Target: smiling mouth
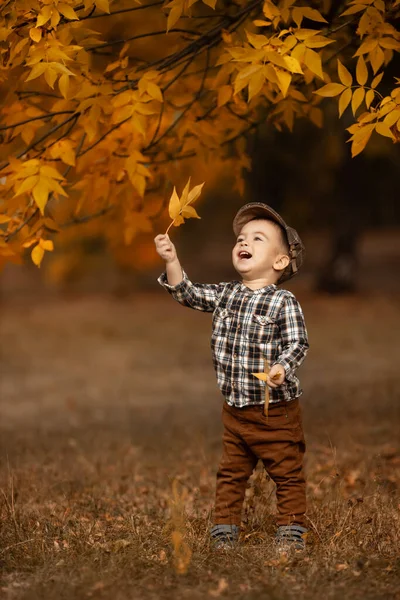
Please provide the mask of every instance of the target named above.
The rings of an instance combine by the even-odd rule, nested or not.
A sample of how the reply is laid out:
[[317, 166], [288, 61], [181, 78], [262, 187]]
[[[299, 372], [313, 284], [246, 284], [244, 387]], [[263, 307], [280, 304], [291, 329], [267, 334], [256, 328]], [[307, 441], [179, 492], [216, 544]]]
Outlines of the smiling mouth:
[[240, 251], [238, 255], [240, 260], [241, 259], [247, 260], [251, 258], [252, 258], [252, 256], [249, 252], [245, 251]]

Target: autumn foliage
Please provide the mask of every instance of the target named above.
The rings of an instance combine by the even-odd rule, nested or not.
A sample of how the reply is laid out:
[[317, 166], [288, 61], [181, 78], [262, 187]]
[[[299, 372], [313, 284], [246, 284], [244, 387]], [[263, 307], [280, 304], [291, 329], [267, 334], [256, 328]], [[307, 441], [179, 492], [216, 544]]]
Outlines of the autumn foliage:
[[[122, 245], [131, 245], [139, 233], [153, 232], [154, 221], [166, 214], [173, 185], [183, 185], [190, 174], [195, 180], [203, 165], [212, 165], [214, 172], [229, 167], [239, 191], [243, 186], [241, 170], [250, 166], [244, 143], [246, 135], [267, 121], [272, 128], [292, 130], [296, 119], [307, 118], [320, 128], [323, 124], [325, 98], [338, 98], [338, 115], [351, 110], [353, 123], [348, 129], [353, 157], [363, 151], [373, 132], [397, 143], [400, 137], [400, 80], [389, 76], [386, 69], [400, 49], [400, 33], [396, 28], [400, 14], [400, 0], [354, 0], [350, 1], [256, 0], [181, 0], [146, 2], [122, 0], [3, 0], [0, 7], [0, 98], [0, 262], [18, 261], [27, 251], [38, 266], [46, 253], [71, 238], [86, 235], [99, 236], [112, 252], [119, 252]], [[195, 217], [192, 206], [185, 213]]]

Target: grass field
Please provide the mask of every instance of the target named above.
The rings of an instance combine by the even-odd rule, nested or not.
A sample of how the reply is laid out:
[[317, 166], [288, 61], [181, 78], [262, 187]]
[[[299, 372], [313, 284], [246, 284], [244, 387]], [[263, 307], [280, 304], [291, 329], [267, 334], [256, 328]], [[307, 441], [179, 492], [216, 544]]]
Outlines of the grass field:
[[[0, 493], [0, 596], [6, 600], [38, 600], [95, 598], [115, 600], [136, 599], [226, 598], [255, 600], [324, 599], [400, 599], [400, 380], [398, 338], [400, 323], [399, 296], [333, 299], [309, 295], [301, 297], [308, 325], [311, 349], [300, 375], [305, 392], [302, 399], [306, 440], [310, 530], [305, 555], [279, 557], [273, 545], [274, 489], [259, 470], [254, 474], [244, 512], [243, 544], [229, 554], [211, 552], [208, 537], [221, 442], [220, 416], [222, 401], [217, 388], [209, 350], [210, 316], [177, 306], [161, 289], [155, 293], [118, 300], [110, 296], [76, 298], [32, 304], [25, 302], [1, 305], [0, 437], [1, 441]], [[186, 566], [186, 573], [179, 573], [179, 565]]]

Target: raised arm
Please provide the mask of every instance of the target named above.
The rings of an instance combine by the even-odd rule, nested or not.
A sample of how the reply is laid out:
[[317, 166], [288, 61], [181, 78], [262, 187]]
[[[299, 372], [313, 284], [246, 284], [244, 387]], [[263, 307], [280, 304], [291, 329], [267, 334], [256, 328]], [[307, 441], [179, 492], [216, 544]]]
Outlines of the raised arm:
[[213, 312], [221, 289], [221, 284], [206, 284], [192, 283], [183, 269], [180, 264], [175, 247], [170, 240], [168, 235], [158, 235], [155, 239], [156, 248], [158, 253], [166, 262], [166, 271], [158, 278], [158, 282], [167, 290], [176, 301], [183, 305], [196, 310], [207, 312]]

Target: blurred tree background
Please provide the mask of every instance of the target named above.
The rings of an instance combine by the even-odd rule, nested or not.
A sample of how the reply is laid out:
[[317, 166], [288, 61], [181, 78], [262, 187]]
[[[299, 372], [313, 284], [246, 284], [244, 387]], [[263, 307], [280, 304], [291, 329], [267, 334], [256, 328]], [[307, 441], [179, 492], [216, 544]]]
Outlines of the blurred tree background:
[[199, 278], [235, 276], [226, 265], [232, 238], [231, 222], [238, 207], [253, 199], [271, 204], [310, 241], [307, 264], [313, 272], [311, 287], [332, 293], [349, 292], [357, 288], [359, 245], [364, 232], [399, 225], [399, 210], [396, 195], [399, 158], [400, 114], [399, 60], [400, 36], [396, 26], [400, 12], [400, 2], [376, 0], [335, 2], [322, 0], [306, 3], [295, 0], [236, 2], [218, 0], [157, 2], [97, 1], [21, 0], [3, 3], [0, 9], [1, 80], [0, 259], [4, 268], [3, 283], [19, 277], [11, 263], [25, 263], [24, 273], [33, 274], [28, 260], [42, 266], [41, 278], [48, 285], [65, 287], [97, 282], [124, 291], [151, 284], [162, 266], [154, 249], [153, 236], [168, 227], [168, 201], [174, 185], [180, 191], [191, 176], [193, 185], [205, 180], [204, 192], [196, 204], [203, 221], [191, 221], [171, 233], [182, 253], [183, 261]]

